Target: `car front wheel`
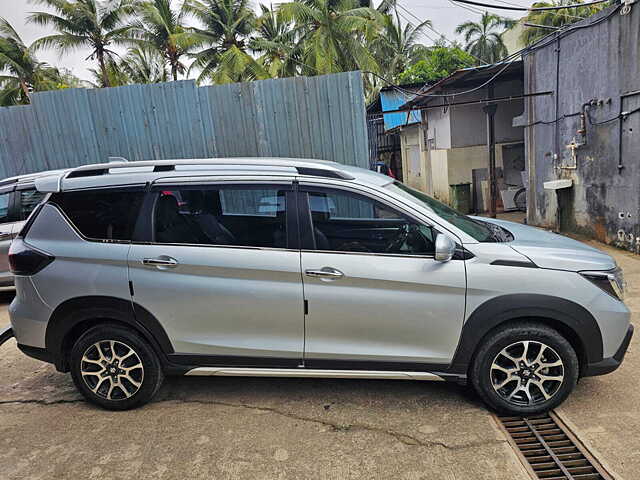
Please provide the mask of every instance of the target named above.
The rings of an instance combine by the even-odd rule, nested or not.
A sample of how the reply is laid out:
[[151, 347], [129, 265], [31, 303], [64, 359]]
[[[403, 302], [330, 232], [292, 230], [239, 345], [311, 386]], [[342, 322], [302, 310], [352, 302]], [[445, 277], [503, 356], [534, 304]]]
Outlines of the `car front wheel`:
[[544, 412], [554, 408], [563, 402], [575, 387], [579, 374], [579, 364], [575, 351], [569, 342], [555, 330], [545, 325], [534, 323], [518, 323], [494, 330], [485, 338], [476, 355], [471, 370], [471, 381], [476, 391], [485, 402], [496, 411], [514, 415], [529, 415]]
[[77, 389], [91, 402], [109, 410], [125, 410], [141, 406], [153, 398], [163, 381], [163, 372], [155, 352], [137, 333], [119, 326], [102, 325], [90, 329], [77, 340], [71, 351], [71, 374]]

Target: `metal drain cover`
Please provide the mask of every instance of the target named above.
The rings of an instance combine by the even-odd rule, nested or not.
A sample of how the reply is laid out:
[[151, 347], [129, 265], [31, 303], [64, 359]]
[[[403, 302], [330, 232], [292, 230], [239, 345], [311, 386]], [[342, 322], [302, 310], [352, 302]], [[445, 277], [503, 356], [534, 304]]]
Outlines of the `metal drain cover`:
[[498, 423], [506, 433], [510, 443], [519, 456], [523, 464], [533, 479], [558, 480], [611, 480], [612, 478], [604, 469], [586, 450], [554, 413], [527, 417], [496, 416]]

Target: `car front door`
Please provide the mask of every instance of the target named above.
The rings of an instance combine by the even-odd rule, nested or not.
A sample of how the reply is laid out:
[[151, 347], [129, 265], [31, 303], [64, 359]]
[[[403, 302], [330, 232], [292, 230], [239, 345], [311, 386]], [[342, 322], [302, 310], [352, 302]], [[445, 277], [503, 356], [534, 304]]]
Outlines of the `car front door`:
[[291, 182], [185, 185], [165, 184], [154, 187], [146, 201], [141, 221], [147, 224], [148, 241], [132, 243], [129, 258], [130, 277], [133, 287], [133, 301], [153, 315], [166, 331], [174, 348], [177, 362], [185, 354], [194, 365], [297, 367], [302, 360], [303, 344], [303, 300], [298, 239]]
[[466, 282], [464, 261], [436, 262], [434, 258], [435, 229], [378, 198], [336, 187], [317, 187], [302, 184], [299, 198], [302, 239], [302, 266], [305, 298], [308, 304], [305, 319], [305, 366], [309, 368], [339, 368], [381, 370], [426, 369], [448, 364], [452, 358], [459, 339], [464, 316]]

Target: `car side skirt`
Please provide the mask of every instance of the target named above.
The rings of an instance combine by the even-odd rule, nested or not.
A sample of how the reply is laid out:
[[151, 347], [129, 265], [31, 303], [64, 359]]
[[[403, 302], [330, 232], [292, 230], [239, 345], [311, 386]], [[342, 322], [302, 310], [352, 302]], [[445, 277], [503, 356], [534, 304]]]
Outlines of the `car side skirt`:
[[184, 375], [189, 376], [227, 376], [274, 377], [286, 377], [299, 378], [303, 377], [324, 378], [351, 379], [384, 379], [438, 381], [445, 381], [446, 379], [441, 376], [434, 373], [427, 372], [405, 371], [383, 371], [361, 370], [338, 370], [316, 369], [297, 368], [293, 369], [271, 368], [237, 368], [215, 367], [198, 367], [190, 370]]

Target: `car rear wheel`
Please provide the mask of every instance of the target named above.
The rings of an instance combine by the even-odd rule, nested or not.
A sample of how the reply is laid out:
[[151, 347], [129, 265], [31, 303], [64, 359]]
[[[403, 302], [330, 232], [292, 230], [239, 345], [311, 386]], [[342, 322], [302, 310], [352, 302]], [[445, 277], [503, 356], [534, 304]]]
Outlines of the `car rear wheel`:
[[137, 333], [119, 326], [102, 325], [90, 329], [77, 340], [71, 351], [71, 374], [76, 386], [88, 401], [110, 410], [126, 410], [140, 406], [151, 400], [161, 386], [163, 379], [162, 368], [154, 351]]
[[576, 385], [579, 373], [579, 364], [575, 351], [567, 340], [555, 330], [542, 324], [530, 323], [519, 323], [494, 331], [485, 338], [476, 355], [471, 370], [471, 381], [478, 394], [490, 407], [499, 412], [517, 415], [529, 415], [544, 412], [554, 408], [564, 401]]

